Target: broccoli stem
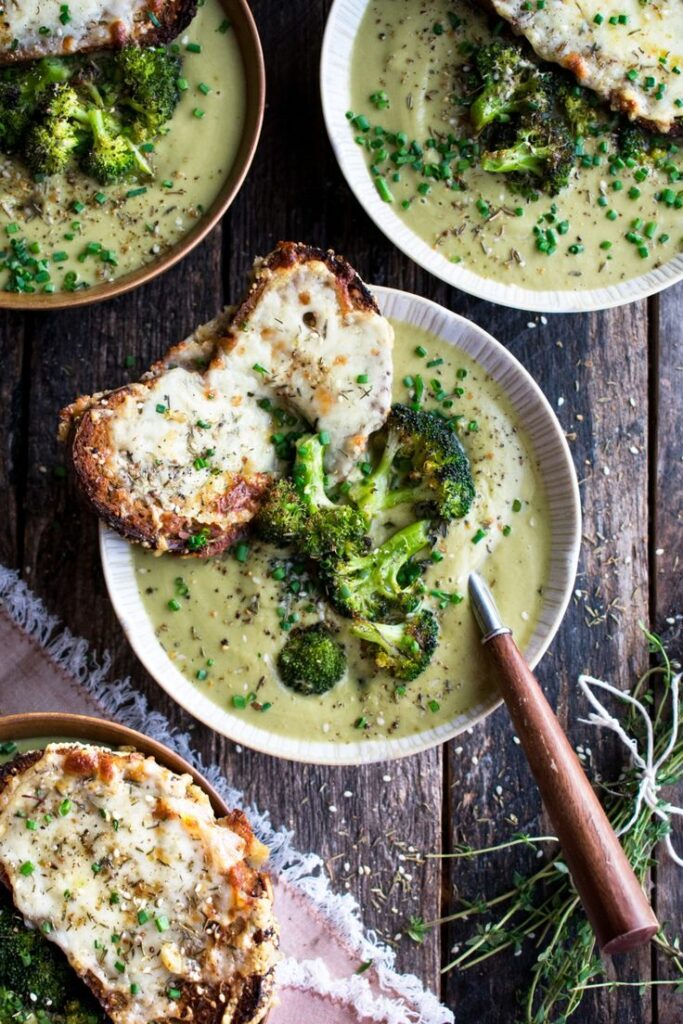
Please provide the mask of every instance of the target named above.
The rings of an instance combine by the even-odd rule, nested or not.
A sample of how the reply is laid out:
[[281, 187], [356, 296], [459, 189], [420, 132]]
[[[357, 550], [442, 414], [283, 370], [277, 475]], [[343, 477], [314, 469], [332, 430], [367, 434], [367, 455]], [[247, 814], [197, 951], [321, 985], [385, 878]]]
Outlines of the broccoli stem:
[[299, 493], [303, 499], [310, 506], [319, 508], [334, 507], [334, 503], [327, 496], [324, 485], [325, 472], [324, 467], [324, 447], [316, 436], [306, 436], [298, 441], [296, 445], [296, 455], [293, 470], [293, 479]]
[[400, 654], [400, 645], [405, 636], [405, 627], [403, 623], [392, 624], [382, 623], [380, 629], [378, 625], [367, 620], [355, 620], [351, 628], [353, 635], [368, 642], [382, 647], [387, 653]]
[[410, 524], [394, 534], [379, 547], [367, 555], [353, 557], [347, 562], [347, 567], [351, 574], [358, 574], [374, 589], [378, 589], [386, 595], [393, 596], [401, 589], [397, 578], [403, 564], [425, 547], [431, 545], [430, 530], [431, 523], [427, 520], [421, 520]]

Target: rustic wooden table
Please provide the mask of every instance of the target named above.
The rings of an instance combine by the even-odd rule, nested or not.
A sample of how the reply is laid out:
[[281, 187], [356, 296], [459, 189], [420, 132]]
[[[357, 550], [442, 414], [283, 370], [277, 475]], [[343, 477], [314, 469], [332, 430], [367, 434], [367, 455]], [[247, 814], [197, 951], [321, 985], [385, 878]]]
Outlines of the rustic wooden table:
[[[434, 919], [453, 903], [456, 892], [470, 897], [499, 891], [515, 869], [524, 870], [532, 863], [527, 852], [457, 866], [421, 855], [450, 849], [456, 840], [482, 846], [506, 838], [512, 830], [543, 828], [539, 801], [503, 710], [456, 742], [405, 761], [356, 769], [331, 769], [284, 763], [240, 749], [188, 718], [147, 676], [128, 647], [109, 604], [99, 563], [96, 522], [81, 509], [72, 486], [59, 472], [64, 456], [55, 438], [57, 411], [76, 395], [132, 380], [171, 344], [241, 293], [251, 261], [281, 239], [303, 240], [344, 252], [367, 280], [420, 293], [476, 321], [507, 345], [542, 386], [568, 435], [581, 485], [585, 521], [583, 550], [574, 599], [539, 676], [576, 743], [587, 743], [604, 768], [616, 767], [614, 748], [578, 722], [577, 676], [585, 669], [628, 687], [648, 661], [639, 619], [665, 629], [667, 617], [683, 608], [683, 581], [679, 556], [683, 518], [682, 430], [679, 421], [683, 400], [683, 285], [654, 298], [601, 314], [541, 317], [481, 302], [440, 284], [391, 247], [353, 199], [337, 168], [322, 123], [318, 91], [319, 52], [328, 2], [257, 0], [253, 4], [265, 51], [269, 97], [262, 140], [247, 183], [220, 227], [187, 260], [153, 283], [118, 300], [78, 311], [36, 315], [0, 314], [0, 447], [2, 451], [0, 561], [20, 568], [29, 584], [72, 630], [114, 655], [114, 672], [131, 676], [142, 691], [179, 726], [192, 729], [197, 747], [280, 823], [295, 828], [297, 845], [321, 852], [336, 886], [359, 897], [366, 923], [393, 942], [411, 913]], [[399, 967], [416, 972], [464, 1019], [510, 1024], [516, 994], [525, 987], [528, 956], [494, 960], [466, 974], [438, 974], [458, 936], [446, 928], [429, 932], [422, 946], [405, 939], [397, 941]], [[683, 997], [667, 989], [624, 988], [585, 999], [575, 1024], [681, 1024]], [[664, 862], [656, 870], [656, 900], [659, 916], [680, 930], [683, 907], [683, 874]], [[666, 969], [647, 951], [620, 960], [619, 971], [625, 979], [662, 977]]]

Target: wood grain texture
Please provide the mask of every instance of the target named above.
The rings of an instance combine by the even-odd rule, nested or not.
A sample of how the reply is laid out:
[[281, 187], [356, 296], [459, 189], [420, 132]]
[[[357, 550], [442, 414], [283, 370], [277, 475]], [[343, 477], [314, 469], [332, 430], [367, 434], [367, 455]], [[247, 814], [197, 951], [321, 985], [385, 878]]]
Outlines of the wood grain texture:
[[[683, 444], [681, 436], [681, 415], [683, 383], [683, 286], [679, 285], [653, 300], [653, 309], [656, 313], [651, 325], [652, 370], [650, 391], [656, 430], [656, 443], [651, 450], [651, 464], [653, 468], [651, 520], [652, 531], [651, 558], [653, 566], [652, 618], [655, 628], [664, 636], [678, 636], [677, 653], [682, 658], [683, 606], [683, 547], [681, 540], [683, 525]], [[683, 871], [668, 859], [663, 857], [656, 870], [658, 915], [680, 933], [683, 901]], [[683, 996], [665, 987], [658, 991], [657, 1005], [658, 1013], [657, 1024], [679, 1024], [683, 1010]], [[679, 818], [674, 824], [673, 839], [678, 850], [683, 849], [683, 820]], [[659, 957], [654, 965], [659, 978], [670, 978], [672, 974], [666, 959]], [[678, 792], [666, 795], [683, 805], [683, 786], [678, 786]]]
[[[657, 563], [656, 602], [660, 619], [681, 607], [681, 573], [670, 571], [680, 547], [682, 490], [680, 471], [683, 287], [656, 300], [601, 314], [547, 318], [490, 305], [440, 284], [391, 247], [356, 203], [338, 172], [322, 125], [317, 80], [320, 43], [329, 2], [257, 0], [252, 5], [265, 49], [269, 96], [262, 140], [245, 186], [218, 230], [182, 264], [140, 290], [105, 305], [52, 315], [0, 315], [0, 453], [0, 499], [6, 523], [0, 542], [0, 559], [22, 568], [30, 584], [75, 632], [112, 651], [114, 676], [130, 674], [139, 689], [178, 726], [192, 729], [196, 746], [281, 825], [294, 829], [297, 845], [320, 852], [337, 888], [359, 897], [365, 922], [393, 941], [411, 913], [432, 920], [460, 894], [469, 898], [501, 891], [514, 871], [534, 869], [533, 853], [516, 849], [498, 858], [454, 863], [426, 857], [462, 839], [477, 846], [499, 841], [516, 829], [548, 829], [529, 772], [504, 710], [447, 747], [398, 763], [354, 770], [297, 766], [245, 751], [194, 722], [165, 696], [133, 658], [110, 608], [100, 570], [95, 522], [81, 508], [71, 482], [54, 473], [64, 458], [54, 438], [58, 409], [76, 395], [132, 379], [164, 350], [241, 293], [252, 260], [282, 238], [333, 246], [349, 258], [368, 281], [415, 291], [473, 319], [502, 340], [540, 382], [565, 427], [580, 478], [585, 520], [585, 538], [576, 594], [558, 636], [538, 671], [544, 689], [583, 755], [617, 774], [619, 758], [612, 741], [576, 721], [586, 711], [576, 695], [576, 678], [584, 669], [629, 686], [648, 659], [637, 622], [648, 618], [652, 564]], [[455, 1009], [460, 1020], [477, 1017], [485, 1024], [512, 1024], [531, 955], [502, 958], [466, 974], [439, 976], [439, 967], [463, 932], [430, 930], [423, 945], [398, 941], [398, 966], [417, 973]], [[634, 988], [588, 997], [572, 1024], [679, 1024], [682, 998], [656, 990], [656, 1006]], [[679, 872], [659, 870], [659, 913], [680, 922], [683, 899]], [[649, 978], [648, 953], [621, 958], [622, 978]], [[657, 524], [656, 542], [648, 550], [648, 517]], [[657, 494], [647, 474], [657, 466]], [[664, 559], [654, 553], [659, 545], [672, 554]], [[126, 356], [135, 356], [135, 367], [124, 367]]]

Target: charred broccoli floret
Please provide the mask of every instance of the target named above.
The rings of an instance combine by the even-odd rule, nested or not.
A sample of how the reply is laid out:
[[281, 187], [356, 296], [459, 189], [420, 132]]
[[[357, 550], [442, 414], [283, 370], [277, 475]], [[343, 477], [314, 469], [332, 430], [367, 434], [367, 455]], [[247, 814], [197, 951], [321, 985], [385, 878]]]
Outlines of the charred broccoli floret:
[[39, 117], [28, 130], [24, 139], [23, 150], [24, 156], [28, 164], [35, 173], [52, 174], [65, 170], [78, 146], [88, 137], [83, 127], [88, 121], [86, 112], [80, 103], [77, 93], [68, 84], [55, 84], [48, 89], [44, 95]]
[[178, 84], [181, 68], [181, 59], [164, 48], [125, 47], [115, 55], [115, 72], [120, 84], [119, 102], [134, 112], [131, 127], [133, 137], [140, 142], [161, 133], [174, 111], [180, 96]]
[[278, 655], [277, 663], [281, 679], [289, 687], [304, 695], [322, 694], [331, 689], [342, 677], [346, 670], [346, 657], [344, 649], [324, 623], [320, 622], [307, 627], [300, 627], [291, 632], [285, 645]]
[[485, 171], [515, 175], [511, 182], [519, 191], [531, 178], [534, 186], [553, 196], [567, 186], [574, 161], [574, 149], [571, 139], [561, 123], [549, 116], [537, 116], [521, 122], [510, 145], [504, 148], [482, 154], [481, 165]]
[[381, 545], [365, 554], [352, 554], [342, 558], [332, 556], [322, 560], [320, 566], [321, 576], [330, 600], [339, 613], [347, 617], [380, 620], [399, 614], [404, 615], [416, 610], [420, 603], [424, 587], [419, 576], [406, 571], [415, 555], [432, 544], [429, 521], [417, 521], [395, 533]]
[[302, 539], [304, 551], [312, 557], [318, 559], [333, 552], [339, 554], [362, 543], [367, 533], [369, 520], [365, 514], [351, 506], [337, 504], [328, 497], [325, 489], [324, 446], [317, 436], [305, 436], [296, 443], [296, 454], [292, 474], [294, 486], [303, 503], [308, 507], [310, 516], [307, 528], [308, 536]]
[[66, 63], [58, 59], [46, 58], [32, 64], [6, 69], [0, 74], [0, 151], [8, 153], [13, 152], [19, 148], [23, 137], [37, 109], [45, 90], [52, 84], [67, 81], [72, 73], [71, 67]]
[[375, 645], [374, 659], [377, 668], [388, 672], [395, 677], [403, 681], [411, 681], [428, 668], [438, 644], [439, 626], [434, 615], [425, 609], [397, 624], [376, 623], [365, 620], [356, 620], [351, 627], [351, 633], [369, 644]]
[[548, 103], [547, 90], [547, 75], [534, 63], [526, 58], [519, 46], [497, 40], [492, 43], [478, 47], [472, 55], [473, 65], [480, 81], [480, 90], [470, 107], [470, 117], [476, 131], [480, 132], [489, 124], [499, 121], [507, 121], [511, 116], [527, 110], [545, 109]]
[[315, 559], [334, 553], [341, 554], [350, 547], [355, 550], [364, 540], [368, 527], [368, 520], [364, 514], [351, 506], [335, 504], [326, 494], [323, 459], [324, 447], [317, 436], [305, 436], [298, 441], [291, 480], [280, 480], [271, 489], [257, 517], [256, 524], [262, 537], [278, 545], [296, 544], [301, 553]]
[[402, 404], [392, 406], [386, 427], [386, 442], [379, 463], [371, 474], [353, 486], [349, 494], [352, 501], [371, 519], [381, 511], [407, 502], [414, 505], [427, 503], [431, 514], [449, 520], [465, 516], [476, 496], [468, 457], [454, 430], [445, 419], [435, 413], [421, 410], [416, 411]]
[[94, 105], [84, 104], [76, 90], [66, 83], [52, 86], [45, 98], [38, 118], [27, 132], [24, 142], [24, 157], [35, 173], [51, 174], [65, 170], [75, 152], [82, 153], [80, 162], [84, 170], [103, 184], [108, 184], [134, 172], [152, 173], [151, 169], [134, 144], [122, 134], [122, 126], [113, 115]]
[[82, 169], [102, 184], [109, 184], [138, 171], [151, 176], [153, 172], [137, 148], [128, 138], [121, 134], [121, 125], [113, 116], [108, 115], [99, 108], [93, 107], [87, 111], [88, 122], [92, 133], [92, 143], [81, 161]]
[[562, 81], [555, 92], [562, 112], [574, 137], [587, 137], [594, 134], [599, 124], [599, 116], [595, 108], [593, 94], [577, 85], [569, 82]]
[[277, 546], [287, 546], [295, 542], [299, 538], [305, 535], [310, 519], [310, 511], [301, 499], [291, 480], [282, 478], [276, 481], [270, 488], [257, 513], [254, 524], [260, 536], [265, 540]]
[[59, 949], [50, 943], [39, 930], [27, 928], [20, 916], [13, 909], [6, 894], [2, 894], [0, 905], [0, 1024], [14, 1024], [18, 1021], [38, 1018], [46, 1024], [104, 1024], [105, 1016], [91, 994], [74, 974]]

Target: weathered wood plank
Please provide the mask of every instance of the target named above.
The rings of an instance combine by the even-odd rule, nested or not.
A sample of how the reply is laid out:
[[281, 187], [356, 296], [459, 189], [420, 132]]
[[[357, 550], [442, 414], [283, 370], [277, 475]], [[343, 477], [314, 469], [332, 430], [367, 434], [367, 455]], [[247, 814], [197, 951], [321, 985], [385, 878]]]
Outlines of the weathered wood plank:
[[24, 327], [25, 321], [23, 315], [0, 311], [0, 363], [2, 370], [0, 377], [0, 512], [3, 518], [3, 529], [0, 534], [0, 563], [17, 567], [21, 558], [19, 521], [23, 490], [24, 442], [24, 430], [29, 412], [22, 384], [25, 372]]
[[[595, 762], [609, 767], [614, 750], [611, 744], [575, 721], [585, 710], [576, 695], [576, 679], [582, 670], [604, 675], [624, 687], [631, 684], [634, 670], [642, 668], [644, 653], [636, 621], [647, 614], [647, 546], [642, 524], [647, 519], [647, 325], [645, 304], [589, 317], [555, 317], [545, 326], [535, 317], [491, 308], [477, 310], [479, 322], [506, 341], [544, 389], [567, 432], [581, 484], [585, 538], [575, 598], [551, 650], [540, 666], [539, 677], [574, 741], [590, 748]], [[549, 829], [519, 748], [513, 742], [505, 712], [498, 712], [462, 744], [453, 744], [448, 757], [453, 823], [451, 843], [463, 840], [475, 846], [498, 842], [521, 828], [537, 835]], [[479, 1015], [490, 1024], [510, 1021], [516, 996], [526, 990], [528, 956], [515, 957], [502, 954], [498, 963], [493, 959], [465, 974], [447, 976], [447, 989], [466, 1016]], [[516, 849], [500, 857], [454, 862], [447, 889], [471, 900], [482, 894], [495, 895], [510, 888], [513, 871], [528, 873], [536, 867], [533, 853]], [[608, 1020], [614, 1024], [651, 1021], [650, 999], [622, 989], [617, 995], [588, 996], [573, 1019], [579, 1024]], [[622, 959], [621, 976], [649, 978], [649, 953]], [[472, 933], [470, 925], [447, 931], [445, 950]]]
[[[651, 393], [656, 404], [656, 435], [653, 439], [652, 454], [655, 476], [651, 490], [653, 502], [650, 517], [652, 539], [651, 550], [653, 581], [653, 620], [655, 629], [664, 635], [676, 633], [677, 639], [672, 653], [683, 658], [680, 617], [683, 612], [683, 471], [683, 430], [681, 423], [683, 380], [683, 286], [678, 285], [652, 301], [658, 315], [657, 327], [652, 336], [652, 378]], [[657, 870], [657, 910], [661, 921], [667, 921], [672, 934], [681, 936], [681, 908], [683, 904], [683, 872], [662, 853]], [[656, 990], [658, 1024], [679, 1024], [683, 1011], [683, 996], [666, 988]], [[679, 850], [683, 847], [683, 821], [673, 819], [674, 839]], [[664, 979], [673, 976], [664, 957], [657, 960], [657, 974]], [[683, 800], [683, 785], [678, 790], [678, 804]]]

